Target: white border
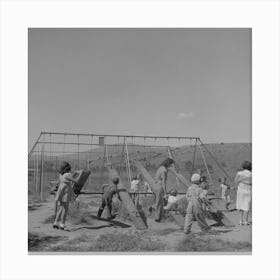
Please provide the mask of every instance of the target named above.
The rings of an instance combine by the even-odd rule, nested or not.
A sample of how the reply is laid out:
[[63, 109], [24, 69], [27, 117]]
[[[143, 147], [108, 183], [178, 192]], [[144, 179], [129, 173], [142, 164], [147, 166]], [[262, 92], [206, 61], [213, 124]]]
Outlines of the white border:
[[[279, 1], [269, 1], [172, 1], [113, 2], [51, 1], [1, 1], [1, 150], [1, 210], [0, 279], [159, 279], [279, 279], [279, 193], [279, 57]], [[253, 168], [254, 172], [253, 193], [254, 210], [253, 217], [253, 256], [246, 256], [104, 256], [27, 256], [27, 171], [27, 81], [27, 27], [253, 27]]]

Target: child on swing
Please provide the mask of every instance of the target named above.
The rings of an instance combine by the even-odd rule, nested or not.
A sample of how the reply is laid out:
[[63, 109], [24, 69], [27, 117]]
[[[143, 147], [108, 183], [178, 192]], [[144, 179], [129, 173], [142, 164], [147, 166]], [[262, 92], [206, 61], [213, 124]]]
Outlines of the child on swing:
[[60, 173], [59, 178], [60, 183], [56, 194], [55, 201], [55, 222], [54, 220], [53, 228], [68, 231], [68, 230], [65, 225], [65, 223], [68, 212], [69, 205], [70, 201], [75, 199], [76, 197], [72, 189], [72, 184], [77, 182], [76, 181], [71, 173], [71, 165], [67, 162], [63, 161], [61, 164], [59, 172]]

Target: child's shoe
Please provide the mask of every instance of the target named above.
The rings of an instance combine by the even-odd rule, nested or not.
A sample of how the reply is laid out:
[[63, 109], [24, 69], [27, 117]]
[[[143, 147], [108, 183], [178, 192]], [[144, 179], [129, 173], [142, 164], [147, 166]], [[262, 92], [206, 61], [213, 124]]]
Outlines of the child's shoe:
[[60, 229], [65, 231], [69, 231], [69, 229], [64, 225], [60, 225], [59, 228]]
[[53, 226], [54, 229], [59, 229], [59, 228], [58, 224], [54, 223]]

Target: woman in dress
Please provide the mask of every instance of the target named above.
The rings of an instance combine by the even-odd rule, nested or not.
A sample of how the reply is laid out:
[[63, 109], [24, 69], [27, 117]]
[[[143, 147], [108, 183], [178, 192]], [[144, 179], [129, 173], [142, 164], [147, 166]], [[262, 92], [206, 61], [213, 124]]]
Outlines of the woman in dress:
[[249, 213], [250, 208], [251, 210], [252, 190], [252, 166], [251, 162], [247, 161], [244, 161], [242, 165], [242, 171], [237, 172], [235, 179], [235, 185], [238, 189], [237, 190], [236, 205], [236, 209], [240, 211], [240, 221], [239, 225], [249, 225], [248, 219]]
[[170, 158], [166, 158], [161, 164], [156, 173], [155, 178], [155, 182], [157, 185], [156, 201], [155, 210], [155, 221], [159, 223], [162, 217], [164, 206], [164, 199], [167, 195], [167, 185], [166, 187], [168, 168], [170, 167], [174, 164], [174, 160]]

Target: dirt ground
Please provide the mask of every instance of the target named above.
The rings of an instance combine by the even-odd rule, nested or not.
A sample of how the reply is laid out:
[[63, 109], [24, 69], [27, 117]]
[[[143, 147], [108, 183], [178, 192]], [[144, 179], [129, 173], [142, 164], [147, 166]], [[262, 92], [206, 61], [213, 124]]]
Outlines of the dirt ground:
[[[52, 217], [54, 210], [54, 203], [53, 198], [49, 198], [46, 202], [29, 203], [28, 219], [29, 225], [29, 252], [90, 252], [94, 253], [107, 252], [161, 252], [165, 253], [186, 252], [231, 252], [236, 253], [241, 252], [250, 254], [252, 249], [252, 230], [251, 226], [238, 226], [239, 216], [237, 211], [230, 211], [226, 214], [236, 226], [232, 227], [226, 227], [218, 225], [214, 220], [207, 220], [208, 224], [213, 228], [208, 232], [201, 232], [195, 221], [190, 235], [185, 235], [183, 231], [174, 221], [172, 216], [160, 223], [156, 223], [152, 217], [147, 216], [148, 230], [137, 230], [129, 220], [121, 220], [117, 218], [111, 222], [104, 220], [97, 220], [96, 214], [98, 209], [98, 203], [92, 203], [95, 199], [91, 197], [81, 196], [79, 202], [72, 206], [75, 210], [71, 216], [79, 215], [79, 219], [67, 219], [67, 226], [69, 231], [56, 230], [52, 228]], [[86, 215], [80, 216], [80, 204], [86, 205]]]

